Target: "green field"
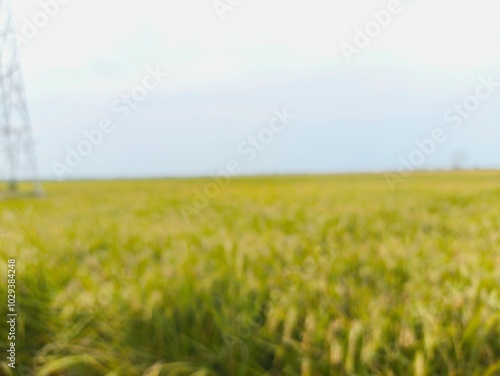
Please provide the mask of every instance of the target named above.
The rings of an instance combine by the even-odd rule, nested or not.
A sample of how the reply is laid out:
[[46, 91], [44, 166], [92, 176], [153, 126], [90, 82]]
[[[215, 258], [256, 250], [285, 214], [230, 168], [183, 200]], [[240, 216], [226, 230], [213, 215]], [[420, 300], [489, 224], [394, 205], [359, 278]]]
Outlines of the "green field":
[[[7, 259], [16, 259], [18, 317], [16, 337], [17, 368], [13, 375], [71, 376], [245, 375], [500, 375], [500, 173], [490, 172], [418, 173], [391, 191], [382, 175], [262, 178], [235, 178], [203, 211], [186, 222], [179, 209], [193, 201], [193, 189], [203, 189], [209, 180], [173, 180], [45, 183], [46, 198], [0, 201], [1, 317], [0, 333], [3, 355], [7, 340]], [[2, 355], [0, 375], [9, 375], [6, 357]]]

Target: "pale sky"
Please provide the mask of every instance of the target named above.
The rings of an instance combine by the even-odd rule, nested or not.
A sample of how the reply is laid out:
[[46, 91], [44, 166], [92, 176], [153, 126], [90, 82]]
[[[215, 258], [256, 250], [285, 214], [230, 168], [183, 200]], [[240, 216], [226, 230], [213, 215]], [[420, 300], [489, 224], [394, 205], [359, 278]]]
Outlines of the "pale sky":
[[[388, 9], [388, 1], [280, 0], [243, 0], [220, 18], [212, 0], [185, 0], [181, 1], [71, 0], [61, 6], [56, 0], [22, 1], [11, 0], [18, 35], [26, 36], [27, 22], [39, 16], [48, 3], [60, 5], [44, 26], [20, 48], [41, 173], [44, 178], [56, 178], [53, 162], [65, 163], [68, 147], [75, 147], [84, 137], [82, 132], [97, 128], [104, 117], [116, 119], [114, 132], [105, 136], [101, 144], [64, 178], [209, 175], [223, 168], [230, 159], [245, 159], [237, 153], [240, 143], [269, 125], [274, 110], [285, 108], [296, 117], [253, 161], [243, 163], [243, 174], [366, 171], [394, 170], [398, 168], [400, 156], [407, 157], [415, 148], [415, 140], [428, 137], [437, 126], [449, 130], [449, 139], [427, 158], [422, 167], [435, 168], [450, 167], [454, 156], [461, 153], [464, 167], [500, 167], [500, 86], [465, 119], [461, 128], [453, 131], [443, 119], [445, 113], [474, 93], [480, 82], [479, 77], [500, 79], [500, 29], [498, 0], [401, 0], [400, 9], [362, 51], [348, 62], [341, 49], [341, 43], [353, 44], [357, 28], [363, 30], [374, 17], [372, 13]], [[142, 82], [150, 66], [170, 70], [170, 75], [121, 121], [111, 109], [112, 103]], [[230, 4], [230, 0], [220, 0], [218, 4]]]

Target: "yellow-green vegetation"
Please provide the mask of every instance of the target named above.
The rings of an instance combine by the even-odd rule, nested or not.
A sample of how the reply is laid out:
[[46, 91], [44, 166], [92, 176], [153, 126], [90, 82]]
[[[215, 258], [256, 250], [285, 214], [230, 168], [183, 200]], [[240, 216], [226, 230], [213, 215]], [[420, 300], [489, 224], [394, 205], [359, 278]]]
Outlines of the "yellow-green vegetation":
[[[392, 191], [382, 175], [262, 178], [235, 178], [200, 214], [185, 222], [179, 208], [192, 202], [194, 189], [203, 189], [208, 180], [172, 180], [46, 183], [47, 197], [39, 199], [16, 199], [0, 202], [1, 317], [7, 314], [6, 289], [7, 259], [16, 259], [18, 315], [17, 368], [12, 374], [51, 376], [136, 375], [304, 375], [500, 375], [500, 174], [492, 172], [461, 172], [457, 173], [416, 174]], [[0, 331], [3, 354], [8, 329], [3, 318]], [[4, 355], [0, 374], [8, 374]]]

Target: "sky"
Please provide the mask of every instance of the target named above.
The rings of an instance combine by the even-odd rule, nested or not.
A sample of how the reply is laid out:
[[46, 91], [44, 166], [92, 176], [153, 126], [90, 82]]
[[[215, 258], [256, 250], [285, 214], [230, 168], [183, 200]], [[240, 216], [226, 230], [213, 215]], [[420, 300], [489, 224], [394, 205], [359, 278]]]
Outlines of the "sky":
[[238, 160], [243, 175], [259, 174], [400, 171], [407, 169], [441, 169], [458, 165], [465, 168], [500, 168], [500, 24], [498, 20], [498, 0], [405, 0], [375, 1], [295, 0], [199, 0], [134, 2], [123, 0], [11, 0], [41, 176], [47, 179], [63, 179], [168, 176], [208, 176], [224, 169], [230, 161]]

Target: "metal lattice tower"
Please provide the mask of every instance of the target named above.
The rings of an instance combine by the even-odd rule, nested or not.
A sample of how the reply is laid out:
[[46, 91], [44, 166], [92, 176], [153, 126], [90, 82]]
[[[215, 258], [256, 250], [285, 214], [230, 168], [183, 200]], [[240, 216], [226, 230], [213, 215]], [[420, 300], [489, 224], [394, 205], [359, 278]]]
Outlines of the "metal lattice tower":
[[14, 30], [11, 11], [8, 0], [0, 0], [0, 181], [8, 182], [9, 191], [18, 191], [18, 181], [26, 181], [32, 183], [34, 193], [41, 193], [41, 186], [38, 178], [36, 158], [30, 120], [24, 88], [24, 82], [18, 52], [17, 37]]

